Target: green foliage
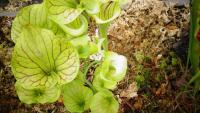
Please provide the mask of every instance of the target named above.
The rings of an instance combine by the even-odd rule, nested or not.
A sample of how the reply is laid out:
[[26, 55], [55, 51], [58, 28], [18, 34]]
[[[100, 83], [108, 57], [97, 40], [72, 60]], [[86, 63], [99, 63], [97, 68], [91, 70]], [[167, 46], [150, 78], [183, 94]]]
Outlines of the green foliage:
[[138, 88], [139, 87], [143, 84], [144, 84], [145, 79], [143, 75], [136, 75], [135, 80], [137, 84]]
[[159, 68], [164, 69], [168, 66], [167, 63], [167, 59], [163, 58], [162, 58], [159, 63]]
[[142, 86], [143, 85], [148, 85], [149, 81], [149, 78], [151, 74], [150, 72], [152, 71], [148, 68], [145, 68], [142, 64], [138, 64], [137, 66], [136, 64], [135, 75], [136, 73], [135, 80], [136, 82], [138, 87]]
[[120, 2], [108, 2], [104, 4], [103, 3], [100, 7], [100, 9], [99, 13], [98, 13], [94, 15], [93, 16], [93, 17], [96, 21], [98, 24], [104, 24], [109, 22], [113, 20], [119, 16], [120, 14], [121, 9], [119, 3]]
[[58, 20], [51, 19], [53, 20], [51, 21], [53, 21], [59, 25], [63, 30], [64, 31], [68, 34], [72, 36], [78, 36], [82, 35], [86, 32], [88, 28], [88, 24], [87, 20], [83, 15], [79, 15], [79, 17], [78, 17], [74, 20], [71, 22], [67, 24], [64, 24]]
[[21, 86], [21, 83], [17, 82], [16, 81], [15, 86], [16, 90], [20, 100], [23, 102], [28, 103], [26, 104], [40, 103], [42, 104], [47, 103], [51, 103], [57, 101], [60, 96], [61, 90], [59, 86], [55, 86], [50, 88], [43, 87], [31, 88], [32, 89], [25, 87]]
[[117, 82], [121, 81], [124, 77], [126, 73], [127, 67], [127, 59], [123, 56], [113, 52], [107, 52], [106, 51], [104, 60], [101, 66], [97, 68], [94, 75], [95, 75], [93, 82], [94, 88], [95, 86], [97, 90], [101, 90], [105, 88], [110, 89], [114, 89], [116, 87], [117, 83]]
[[73, 44], [73, 46], [77, 48], [79, 55], [80, 58], [88, 58], [88, 56], [94, 53], [97, 53], [98, 52], [98, 48], [96, 44], [92, 42], [91, 43], [91, 39], [88, 35], [84, 35], [77, 38], [73, 38], [72, 40], [69, 41]]
[[63, 24], [68, 24], [76, 19], [83, 11], [84, 10], [80, 7], [77, 6], [79, 5], [77, 0], [45, 0], [45, 4], [49, 12], [50, 16], [51, 19], [55, 21], [57, 21]]
[[138, 87], [142, 86], [143, 85], [148, 85], [149, 81], [149, 78], [151, 74], [150, 72], [152, 71], [147, 67], [145, 67], [144, 68], [143, 63], [148, 62], [152, 61], [151, 60], [151, 58], [149, 58], [147, 54], [146, 57], [142, 51], [137, 51], [134, 53], [135, 59], [137, 62], [137, 64], [134, 71], [135, 71], [135, 76], [136, 74], [135, 79], [136, 82]]
[[137, 62], [140, 63], [142, 63], [144, 61], [145, 57], [145, 56], [142, 51], [136, 51], [134, 54], [135, 57]]
[[119, 105], [117, 101], [114, 97], [112, 93], [113, 92], [111, 92], [107, 90], [103, 90], [99, 92], [94, 95], [91, 102], [90, 109], [91, 109], [91, 113], [117, 113], [118, 111]]
[[188, 54], [189, 52], [188, 58], [189, 58], [188, 62], [190, 60], [194, 75], [194, 76], [190, 81], [189, 83], [195, 82], [195, 86], [198, 90], [200, 88], [199, 75], [199, 66], [200, 60], [199, 62], [200, 52], [200, 42], [199, 44], [200, 38], [199, 34], [200, 32], [200, 28], [199, 24], [200, 20], [200, 5], [199, 0], [192, 0], [191, 15], [191, 19], [190, 23], [191, 21], [190, 28], [190, 38], [189, 49]]
[[84, 9], [85, 9], [86, 12], [91, 15], [94, 14], [98, 13], [100, 9], [100, 4], [98, 0], [81, 0], [80, 2], [80, 6]]
[[[43, 4], [38, 4], [32, 5], [22, 8], [13, 21], [11, 33], [13, 41], [15, 42], [11, 65], [12, 71], [17, 81], [15, 87], [20, 100], [24, 103], [28, 104], [47, 103], [51, 103], [56, 101], [61, 97], [63, 97], [65, 106], [69, 112], [83, 112], [90, 109], [94, 113], [117, 113], [119, 105], [113, 94], [108, 90], [113, 90], [121, 80], [125, 77], [127, 68], [127, 59], [123, 56], [108, 50], [107, 30], [111, 22], [120, 15], [121, 6], [124, 2], [121, 0], [44, 0]], [[88, 24], [91, 19], [95, 20], [99, 27], [99, 35], [88, 37]], [[96, 67], [95, 73], [92, 80], [88, 80], [87, 74], [88, 70], [94, 65], [98, 65]], [[89, 56], [95, 54], [102, 54], [103, 59], [94, 60], [86, 65], [85, 61], [90, 61]], [[84, 63], [83, 67], [80, 66], [80, 61]], [[83, 73], [81, 68], [84, 68]]]
[[17, 43], [16, 44], [13, 55], [12, 60], [12, 70], [16, 78], [23, 86], [30, 87], [35, 87], [40, 86], [51, 87], [55, 85], [55, 84], [62, 85], [72, 81], [77, 75], [79, 68], [79, 61], [78, 54], [73, 46], [63, 38], [59, 38], [55, 36], [52, 32], [46, 29], [42, 29], [34, 27], [26, 27], [20, 36]]
[[35, 5], [28, 6], [20, 10], [20, 11], [17, 15], [12, 24], [11, 35], [12, 38], [15, 43], [16, 43], [17, 40], [21, 33], [24, 28], [24, 27], [29, 26], [36, 26], [42, 28], [48, 29], [52, 31], [55, 35], [59, 35], [64, 36], [63, 30], [56, 25], [55, 23], [48, 19], [48, 15], [49, 15], [46, 8], [45, 9], [44, 4], [33, 4]]
[[89, 109], [89, 105], [90, 105], [91, 98], [93, 95], [93, 93], [91, 89], [85, 86], [79, 82], [75, 80], [76, 81], [74, 81], [70, 83], [65, 85], [63, 89], [64, 101], [64, 103], [68, 111], [69, 110], [71, 112], [83, 112], [88, 109]]
[[199, 50], [200, 46], [199, 48], [199, 43], [197, 34], [199, 30], [200, 26], [199, 28], [200, 15], [199, 17], [200, 11], [200, 4], [198, 0], [192, 0], [191, 15], [191, 22], [190, 26], [191, 24], [190, 31], [190, 39], [189, 52], [189, 56], [192, 67], [195, 72], [199, 70], [199, 58], [200, 54]]

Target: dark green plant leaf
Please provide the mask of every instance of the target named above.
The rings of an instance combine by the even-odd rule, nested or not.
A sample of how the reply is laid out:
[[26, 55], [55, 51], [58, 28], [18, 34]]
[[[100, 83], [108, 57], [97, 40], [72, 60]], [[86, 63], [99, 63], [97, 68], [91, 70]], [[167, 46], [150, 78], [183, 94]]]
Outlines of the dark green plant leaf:
[[119, 105], [117, 101], [114, 97], [112, 93], [113, 92], [111, 92], [107, 90], [103, 90], [99, 92], [94, 95], [92, 99], [90, 107], [91, 111], [91, 113], [117, 113], [119, 108]]
[[92, 90], [76, 81], [72, 81], [71, 83], [64, 85], [63, 91], [64, 93], [63, 92], [64, 98], [64, 103], [66, 108], [71, 112], [83, 112], [88, 109], [89, 109], [89, 105], [90, 105], [91, 98], [93, 95], [93, 94]]
[[199, 65], [200, 61], [199, 60], [200, 53], [199, 49], [200, 51], [200, 45], [199, 47], [200, 43], [199, 44], [200, 37], [198, 41], [198, 39], [197, 34], [200, 28], [199, 26], [200, 16], [199, 17], [200, 13], [200, 7], [199, 0], [194, 0], [192, 1], [191, 16], [191, 21], [190, 36], [189, 54], [190, 61], [193, 69], [196, 73], [199, 69]]
[[47, 103], [52, 103], [56, 101], [57, 101], [60, 96], [61, 91], [59, 87], [57, 86], [55, 86], [50, 88], [40, 87], [32, 89], [27, 89], [21, 86], [22, 85], [18, 82], [16, 82], [15, 85], [16, 90], [19, 98], [22, 102], [27, 104], [40, 103], [42, 104]]
[[78, 54], [74, 47], [65, 39], [56, 37], [50, 30], [42, 29], [35, 27], [30, 27], [30, 26], [25, 29], [24, 29], [15, 46], [12, 58], [12, 65], [11, 63], [13, 73], [16, 78], [23, 86], [30, 87], [36, 87], [41, 86], [50, 87], [55, 85], [56, 84], [62, 85], [72, 81], [77, 75], [79, 68], [79, 59]]
[[[191, 15], [190, 15], [191, 17], [190, 24], [191, 22], [190, 27], [190, 39], [188, 55], [189, 60], [187, 60], [191, 62], [191, 68], [192, 66], [194, 76], [192, 78], [189, 83], [189, 84], [193, 82], [194, 82], [195, 86], [195, 91], [198, 91], [200, 87], [199, 77], [200, 73], [199, 75], [200, 70], [199, 72], [199, 67], [200, 59], [199, 61], [200, 53], [200, 25], [199, 27], [200, 19], [200, 4], [199, 0], [192, 0]], [[189, 65], [189, 62], [186, 64]]]

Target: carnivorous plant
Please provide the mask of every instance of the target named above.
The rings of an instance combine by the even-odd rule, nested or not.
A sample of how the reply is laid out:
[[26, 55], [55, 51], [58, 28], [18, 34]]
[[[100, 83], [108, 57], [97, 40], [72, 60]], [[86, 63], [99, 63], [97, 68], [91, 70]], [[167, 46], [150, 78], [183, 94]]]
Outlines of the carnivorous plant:
[[[15, 44], [14, 51], [13, 51], [11, 68], [14, 75], [17, 80], [15, 86], [19, 99], [24, 103], [28, 104], [47, 103], [51, 103], [55, 102], [60, 98], [64, 100], [64, 104], [67, 110], [71, 112], [83, 112], [87, 110], [91, 111], [91, 113], [118, 113], [119, 104], [112, 92], [117, 86], [118, 83], [125, 77], [127, 68], [127, 60], [125, 56], [109, 51], [108, 46], [107, 31], [110, 23], [120, 15], [121, 7], [124, 2], [121, 0], [44, 0], [44, 2], [40, 4], [35, 4], [22, 8], [13, 21], [11, 33], [12, 39]], [[94, 36], [88, 35], [88, 25], [92, 20], [96, 21], [98, 31], [98, 34]], [[91, 67], [96, 68], [93, 76], [89, 78], [87, 75], [88, 71]]]

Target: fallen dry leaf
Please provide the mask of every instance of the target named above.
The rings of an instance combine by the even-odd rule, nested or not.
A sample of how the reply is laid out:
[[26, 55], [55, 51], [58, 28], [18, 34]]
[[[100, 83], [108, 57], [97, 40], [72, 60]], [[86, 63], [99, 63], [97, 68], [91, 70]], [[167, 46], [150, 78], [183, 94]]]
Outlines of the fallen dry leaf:
[[136, 102], [133, 104], [135, 105], [133, 105], [136, 110], [141, 110], [143, 106], [143, 102], [141, 97], [137, 97], [139, 98], [136, 98]]
[[137, 97], [139, 95], [137, 94], [138, 88], [136, 82], [133, 82], [133, 83], [129, 85], [128, 89], [121, 92], [120, 97], [131, 98]]
[[156, 94], [158, 96], [162, 95], [166, 93], [166, 90], [167, 84], [163, 83], [164, 84], [160, 84], [162, 85], [157, 89]]

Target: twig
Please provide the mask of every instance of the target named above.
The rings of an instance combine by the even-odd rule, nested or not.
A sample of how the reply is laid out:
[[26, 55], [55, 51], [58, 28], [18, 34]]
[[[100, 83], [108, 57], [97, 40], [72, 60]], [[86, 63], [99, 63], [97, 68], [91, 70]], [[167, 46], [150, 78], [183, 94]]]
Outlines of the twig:
[[6, 11], [0, 11], [0, 17], [5, 17], [3, 16], [11, 17], [15, 17], [18, 12], [16, 11], [12, 12]]
[[177, 105], [176, 105], [174, 110], [178, 109], [176, 108], [178, 107], [182, 112], [182, 109], [179, 104], [178, 99], [182, 94], [187, 93], [193, 91], [191, 90], [187, 90], [189, 91], [185, 91], [181, 92], [176, 96], [175, 101]]
[[131, 108], [132, 113], [134, 113], [135, 110], [129, 102], [125, 99], [124, 101], [126, 104], [126, 106], [127, 104], [129, 108]]

